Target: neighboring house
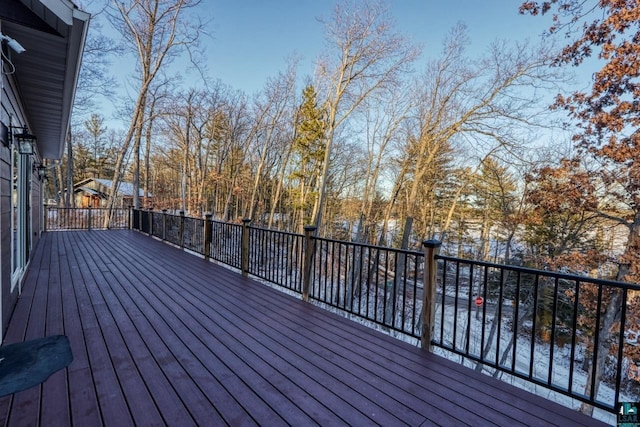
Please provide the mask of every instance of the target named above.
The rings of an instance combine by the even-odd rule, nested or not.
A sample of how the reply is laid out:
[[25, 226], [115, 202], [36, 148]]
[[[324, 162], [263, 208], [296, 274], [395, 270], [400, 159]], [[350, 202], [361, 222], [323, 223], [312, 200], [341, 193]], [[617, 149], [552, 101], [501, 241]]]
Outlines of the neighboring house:
[[[112, 180], [105, 179], [89, 178], [75, 184], [73, 189], [75, 206], [84, 208], [89, 207], [107, 207], [107, 202], [109, 197], [112, 193]], [[122, 182], [118, 185], [116, 194], [117, 196], [115, 207], [129, 207], [133, 205], [134, 187], [132, 183], [126, 182]], [[139, 189], [139, 196], [141, 201], [144, 200], [143, 205], [146, 205], [153, 198], [149, 193], [145, 199], [145, 193], [143, 189]]]
[[[32, 253], [42, 230], [43, 204], [40, 178], [45, 160], [54, 161], [61, 159], [65, 145], [90, 15], [80, 10], [69, 0], [0, 0], [0, 46], [2, 53], [0, 60], [2, 66], [0, 100], [0, 339], [4, 336], [8, 320], [21, 290], [22, 281]], [[31, 150], [18, 150], [21, 141], [27, 143], [23, 146]]]

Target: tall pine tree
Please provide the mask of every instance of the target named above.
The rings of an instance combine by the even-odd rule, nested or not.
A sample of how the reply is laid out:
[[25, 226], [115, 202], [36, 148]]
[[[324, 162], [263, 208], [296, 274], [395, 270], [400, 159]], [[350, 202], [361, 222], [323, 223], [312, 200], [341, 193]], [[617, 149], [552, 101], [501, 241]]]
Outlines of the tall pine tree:
[[296, 189], [292, 190], [293, 206], [298, 213], [298, 222], [301, 233], [306, 221], [310, 218], [314, 205], [318, 203], [318, 179], [323, 165], [325, 146], [326, 118], [324, 113], [317, 105], [317, 94], [313, 85], [308, 85], [303, 91], [301, 104], [298, 111], [298, 118], [296, 135], [293, 148], [294, 162], [294, 169], [290, 177], [297, 183]]

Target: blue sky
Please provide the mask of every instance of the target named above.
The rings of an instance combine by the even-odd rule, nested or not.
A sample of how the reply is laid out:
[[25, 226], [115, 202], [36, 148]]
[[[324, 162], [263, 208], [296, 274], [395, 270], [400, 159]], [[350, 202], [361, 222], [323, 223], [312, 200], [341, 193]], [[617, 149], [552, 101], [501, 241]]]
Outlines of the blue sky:
[[[208, 29], [210, 36], [204, 39], [209, 72], [212, 78], [218, 78], [237, 89], [241, 89], [250, 94], [261, 89], [267, 78], [285, 70], [287, 58], [293, 54], [302, 58], [299, 71], [301, 75], [312, 74], [315, 61], [324, 46], [323, 25], [317, 18], [330, 19], [335, 2], [327, 0], [204, 0], [211, 23]], [[415, 43], [423, 46], [425, 58], [439, 53], [442, 39], [457, 22], [464, 22], [467, 26], [472, 43], [471, 50], [483, 51], [489, 43], [496, 38], [521, 39], [538, 37], [545, 28], [545, 18], [518, 15], [519, 0], [462, 0], [454, 1], [432, 0], [391, 0], [387, 3], [396, 23], [396, 29]]]
[[[302, 58], [298, 68], [300, 91], [306, 75], [312, 77], [316, 60], [325, 48], [324, 28], [319, 18], [330, 20], [336, 2], [353, 0], [203, 0], [198, 13], [208, 22], [208, 35], [201, 40], [207, 60], [207, 72], [209, 80], [218, 80], [251, 96], [263, 88], [268, 78], [286, 70], [288, 57], [295, 55]], [[426, 61], [440, 55], [442, 42], [449, 31], [459, 22], [466, 24], [471, 43], [468, 49], [470, 55], [484, 53], [490, 43], [496, 39], [519, 40], [529, 39], [535, 44], [549, 25], [549, 17], [522, 16], [517, 11], [522, 0], [386, 0], [390, 14], [395, 21], [395, 29], [424, 50], [415, 68], [422, 72]], [[136, 58], [118, 57], [112, 68], [120, 83], [117, 99], [100, 101], [101, 111], [111, 129], [126, 129], [129, 124], [127, 118], [118, 117], [113, 113], [122, 102], [127, 91], [133, 96], [127, 83], [134, 72]], [[182, 85], [187, 88], [202, 87], [199, 75], [180, 70], [185, 77]], [[569, 140], [567, 132], [554, 130], [546, 133], [540, 140]], [[586, 87], [590, 79], [590, 70], [585, 68], [578, 72], [578, 86]], [[546, 94], [537, 94], [550, 104], [557, 93], [555, 89]], [[182, 63], [176, 60], [171, 69], [178, 70]], [[102, 3], [106, 0], [86, 0]], [[105, 23], [103, 29], [108, 30], [109, 24]]]

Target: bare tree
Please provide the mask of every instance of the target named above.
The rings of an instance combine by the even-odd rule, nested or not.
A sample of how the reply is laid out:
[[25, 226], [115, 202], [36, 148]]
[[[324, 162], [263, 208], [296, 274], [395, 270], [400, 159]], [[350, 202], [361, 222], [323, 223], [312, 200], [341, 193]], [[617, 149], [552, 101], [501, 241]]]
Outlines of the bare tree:
[[[110, 62], [110, 55], [117, 51], [115, 43], [101, 32], [101, 26], [94, 17], [98, 14], [94, 14], [83, 51], [83, 55], [73, 109], [72, 120], [72, 129], [80, 128], [84, 126], [81, 118], [94, 109], [97, 95], [112, 96], [115, 85], [113, 76], [109, 74], [108, 69]], [[66, 178], [59, 181], [62, 185], [66, 181], [67, 190], [64, 194], [64, 205], [70, 208], [73, 203], [72, 190], [74, 183], [74, 162], [73, 137], [77, 132], [73, 129], [66, 138], [67, 150], [66, 154], [67, 160]]]
[[167, 207], [182, 209], [200, 214], [209, 209], [218, 219], [227, 219], [230, 214], [229, 204], [233, 202], [238, 180], [246, 180], [249, 170], [245, 170], [250, 137], [253, 133], [251, 110], [247, 106], [246, 96], [241, 92], [235, 91], [218, 80], [205, 89], [178, 90], [168, 95], [158, 108], [157, 152], [151, 159], [154, 165], [150, 168], [155, 171], [167, 193], [159, 195], [158, 203]]
[[268, 79], [261, 97], [257, 99], [255, 107], [257, 120], [255, 124], [256, 128], [254, 132], [256, 141], [259, 141], [260, 151], [250, 200], [248, 217], [254, 219], [256, 199], [266, 162], [268, 153], [275, 155], [274, 151], [280, 151], [276, 145], [279, 129], [285, 121], [285, 115], [293, 109], [293, 103], [295, 99], [296, 77], [295, 63], [292, 63], [285, 73], [281, 73], [275, 78]]
[[318, 69], [319, 88], [324, 92], [327, 115], [327, 124], [324, 162], [319, 187], [319, 197], [313, 213], [313, 222], [319, 230], [322, 223], [322, 212], [325, 204], [327, 183], [334, 140], [337, 130], [362, 103], [368, 97], [377, 91], [390, 87], [398, 83], [401, 77], [407, 72], [419, 53], [418, 49], [411, 45], [400, 35], [394, 31], [392, 20], [382, 2], [351, 2], [346, 5], [337, 4], [331, 21], [325, 23], [326, 38], [329, 45], [329, 51], [319, 60]]
[[[144, 164], [144, 197], [147, 201], [150, 195], [149, 191], [151, 183], [151, 153], [153, 137], [156, 120], [160, 114], [161, 107], [167, 96], [167, 87], [169, 83], [169, 79], [164, 79], [161, 81], [155, 82], [149, 93], [149, 101], [147, 107], [144, 135], [145, 139]], [[134, 169], [134, 187], [140, 186], [135, 184], [136, 180], [140, 181], [139, 167]], [[139, 196], [139, 192], [136, 192], [134, 196]]]
[[[143, 122], [151, 85], [156, 77], [169, 62], [185, 50], [189, 51], [197, 47], [203, 24], [195, 13], [188, 13], [200, 4], [201, 0], [128, 0], [111, 3], [108, 12], [111, 24], [123, 34], [125, 45], [137, 55], [138, 90], [129, 127], [117, 158], [112, 186], [113, 191], [109, 200], [109, 207], [113, 209], [126, 153], [133, 141], [136, 148], [134, 155], [139, 161]], [[134, 194], [139, 192], [139, 188], [134, 188]], [[105, 221], [109, 220], [108, 215]]]
[[192, 210], [193, 200], [189, 196], [193, 191], [192, 182], [197, 182], [199, 177], [193, 160], [202, 156], [201, 149], [203, 130], [206, 125], [206, 115], [204, 121], [202, 117], [206, 108], [204, 101], [205, 95], [203, 91], [191, 89], [190, 90], [174, 93], [162, 112], [162, 117], [168, 140], [177, 145], [177, 149], [180, 153], [179, 167], [180, 171], [180, 188], [181, 210], [187, 212]]
[[231, 205], [233, 194], [238, 178], [238, 173], [243, 162], [251, 135], [250, 117], [246, 94], [236, 91], [229, 94], [226, 102], [217, 117], [219, 129], [214, 146], [214, 159], [216, 167], [216, 180], [214, 186], [212, 206], [212, 212], [218, 215], [219, 219], [228, 220], [231, 216]]
[[389, 171], [389, 160], [393, 147], [393, 143], [397, 143], [402, 136], [404, 123], [407, 119], [412, 106], [411, 102], [412, 98], [405, 90], [384, 91], [380, 96], [373, 97], [365, 102], [364, 117], [367, 158], [367, 163], [363, 186], [363, 191], [360, 210], [361, 215], [357, 233], [356, 241], [365, 240], [364, 226], [367, 221], [371, 226], [381, 219], [380, 212], [374, 212], [374, 206], [379, 194], [379, 183], [381, 176], [385, 171]]
[[114, 95], [115, 77], [109, 73], [109, 69], [112, 55], [120, 51], [117, 45], [110, 37], [105, 36], [102, 32], [102, 26], [97, 19], [97, 14], [92, 17], [92, 19], [83, 52], [82, 61], [74, 103], [74, 113], [78, 115], [83, 115], [90, 112], [96, 107], [97, 94], [107, 98]]
[[235, 170], [235, 155], [245, 138], [248, 128], [248, 111], [246, 95], [239, 91], [235, 91], [218, 81], [209, 91], [207, 103], [209, 107], [208, 115], [207, 136], [210, 140], [208, 151], [212, 162], [209, 183], [211, 187], [211, 204], [210, 209], [213, 215], [220, 219], [227, 218], [228, 211], [227, 206], [228, 195], [232, 188], [233, 176], [231, 172]]
[[[424, 209], [424, 184], [431, 174], [437, 173], [442, 156], [452, 150], [466, 150], [469, 157], [475, 152], [480, 159], [497, 150], [516, 152], [522, 140], [523, 130], [540, 125], [538, 114], [547, 110], [537, 102], [536, 89], [557, 79], [557, 72], [549, 68], [552, 53], [547, 49], [518, 43], [496, 42], [491, 45], [486, 54], [472, 61], [465, 53], [465, 48], [469, 43], [465, 26], [457, 25], [445, 40], [443, 53], [439, 58], [429, 63], [423, 76], [417, 81], [414, 92], [417, 96], [415, 113], [404, 148], [404, 162], [410, 162], [405, 169], [409, 175], [406, 201], [407, 229], [404, 233], [411, 233], [412, 221], [420, 209]], [[458, 196], [467, 183], [463, 181], [458, 184]], [[455, 208], [456, 196], [450, 205]], [[427, 232], [423, 223], [422, 234]]]

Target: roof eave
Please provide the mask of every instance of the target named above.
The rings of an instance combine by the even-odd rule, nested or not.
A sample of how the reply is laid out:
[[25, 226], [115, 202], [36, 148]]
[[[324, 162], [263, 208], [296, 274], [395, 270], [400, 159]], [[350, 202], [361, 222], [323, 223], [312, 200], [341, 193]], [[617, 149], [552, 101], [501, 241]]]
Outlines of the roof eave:
[[65, 79], [68, 83], [65, 84], [65, 92], [63, 95], [63, 103], [62, 107], [63, 115], [63, 124], [59, 140], [60, 144], [57, 155], [54, 159], [58, 159], [62, 158], [64, 150], [66, 138], [68, 134], [70, 123], [80, 71], [81, 64], [89, 23], [90, 15], [75, 8], [73, 16], [73, 28], [78, 30], [72, 31], [69, 44], [68, 65]]
[[69, 0], [19, 0], [36, 17], [30, 22], [13, 22], [9, 20], [2, 20], [2, 32], [17, 40], [27, 50], [19, 55], [11, 55], [16, 69], [15, 79], [18, 86], [19, 95], [23, 102], [27, 125], [31, 131], [38, 139], [38, 150], [41, 158], [60, 159], [63, 155], [66, 137], [69, 129], [72, 110], [80, 71], [80, 67], [90, 18], [89, 14], [80, 10]]

